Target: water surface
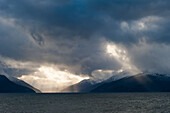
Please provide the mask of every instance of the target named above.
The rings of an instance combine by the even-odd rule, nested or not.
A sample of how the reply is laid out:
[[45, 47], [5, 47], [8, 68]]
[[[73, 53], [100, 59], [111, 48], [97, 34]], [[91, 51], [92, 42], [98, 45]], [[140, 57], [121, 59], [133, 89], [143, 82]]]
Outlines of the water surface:
[[169, 113], [170, 111], [170, 93], [106, 93], [104, 94], [0, 94], [0, 113], [161, 113], [161, 112], [165, 113]]

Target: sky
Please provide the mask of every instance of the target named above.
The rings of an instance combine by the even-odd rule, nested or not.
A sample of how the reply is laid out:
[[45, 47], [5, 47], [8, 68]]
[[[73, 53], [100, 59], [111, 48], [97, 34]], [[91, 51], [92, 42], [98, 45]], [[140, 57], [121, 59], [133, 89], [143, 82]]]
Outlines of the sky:
[[170, 74], [170, 23], [170, 0], [0, 0], [0, 73], [3, 74], [21, 79], [25, 81], [44, 92], [58, 92], [68, 86], [79, 82], [85, 79], [92, 79], [98, 81], [105, 80], [114, 75], [123, 72], [127, 72], [131, 74], [136, 74], [142, 72], [149, 72]]

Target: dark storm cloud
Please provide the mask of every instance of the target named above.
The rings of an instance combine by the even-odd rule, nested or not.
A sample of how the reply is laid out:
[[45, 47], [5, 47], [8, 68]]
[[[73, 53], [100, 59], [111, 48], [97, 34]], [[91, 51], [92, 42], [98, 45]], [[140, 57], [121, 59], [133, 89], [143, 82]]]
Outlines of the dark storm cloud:
[[[169, 43], [169, 38], [168, 38], [170, 34], [166, 30], [169, 29], [169, 22], [170, 24], [169, 18], [170, 10], [169, 6], [170, 2], [166, 0], [165, 1], [159, 0], [154, 0], [156, 1], [150, 0], [106, 0], [93, 0], [88, 2], [89, 6], [94, 10], [104, 16], [102, 17], [105, 18], [110, 18], [106, 21], [107, 27], [105, 27], [106, 30], [101, 30], [101, 35], [105, 35], [106, 36], [112, 40], [117, 42], [134, 43], [138, 42], [142, 37], [149, 37], [148, 40], [149, 41], [153, 42], [154, 41], [158, 42]], [[128, 23], [132, 23], [143, 18], [149, 17], [150, 16], [157, 17], [161, 17], [165, 19], [166, 20], [160, 20], [155, 23], [152, 23], [152, 21], [148, 22], [147, 24], [151, 23], [159, 26], [160, 29], [150, 29], [150, 28], [146, 30], [125, 32], [120, 28], [120, 23], [124, 21]]]
[[[1, 8], [2, 15], [8, 18], [14, 18], [16, 23], [19, 24], [26, 29], [29, 29], [29, 31], [32, 35], [33, 38], [41, 44], [39, 39], [43, 39], [41, 35], [43, 35], [46, 37], [55, 39], [58, 38], [66, 38], [70, 39], [79, 38], [83, 38], [87, 39], [95, 35], [100, 36], [105, 36], [109, 38], [114, 41], [123, 42], [121, 41], [129, 42], [138, 41], [138, 38], [140, 38], [144, 35], [146, 36], [152, 34], [156, 34], [158, 31], [150, 32], [144, 32], [135, 34], [131, 33], [126, 33], [122, 34], [123, 31], [120, 28], [120, 22], [125, 21], [129, 22], [143, 18], [149, 16], [156, 16], [167, 17], [169, 14], [169, 1], [154, 0], [156, 1], [148, 0], [137, 0], [139, 1], [131, 0], [89, 0], [63, 0], [65, 1], [57, 0], [42, 1], [26, 0], [21, 0], [13, 1], [11, 0], [1, 1], [0, 9]], [[156, 39], [151, 36], [152, 41]], [[39, 37], [35, 38], [34, 33]], [[37, 35], [37, 33], [38, 32], [41, 34]], [[166, 40], [166, 35], [165, 38]], [[163, 38], [165, 37], [160, 37]]]
[[16, 19], [16, 23], [27, 26], [31, 31], [32, 32], [42, 32], [46, 35], [51, 35], [49, 36], [57, 38], [62, 37], [63, 38], [82, 37], [87, 38], [98, 28], [97, 26], [101, 24], [99, 17], [93, 13], [95, 12], [93, 12], [87, 8], [86, 4], [82, 1], [66, 1], [62, 3], [57, 1], [51, 0], [47, 2], [43, 1], [36, 2], [32, 0], [33, 1], [23, 0], [18, 0], [16, 1], [10, 1], [2, 2], [1, 7], [2, 11], [2, 15], [4, 12], [4, 16], [14, 18]]
[[167, 0], [164, 1], [160, 0], [154, 0], [156, 1], [150, 0], [106, 0], [93, 0], [89, 1], [89, 6], [90, 4], [91, 8], [102, 13], [106, 15], [110, 15], [113, 18], [119, 20], [134, 20], [142, 18], [146, 16], [155, 15], [165, 15], [169, 14], [169, 1]]
[[[0, 40], [1, 48], [0, 55], [17, 60], [37, 62], [41, 65], [41, 63], [53, 63], [59, 65], [63, 65], [67, 66], [69, 71], [76, 73], [90, 74], [94, 69], [116, 69], [120, 68], [120, 64], [113, 59], [109, 59], [104, 53], [105, 51], [102, 47], [107, 40], [123, 44], [129, 49], [131, 45], [137, 45], [141, 40], [145, 40], [149, 43], [164, 43], [169, 44], [170, 40], [169, 39], [170, 33], [168, 32], [170, 21], [169, 22], [170, 7], [169, 9], [170, 2], [167, 0], [163, 1], [159, 0], [91, 0], [23, 0], [0, 0], [0, 20], [1, 24], [0, 29]], [[131, 53], [132, 57], [137, 51]], [[150, 54], [147, 59], [152, 58]], [[134, 58], [136, 63], [138, 58]], [[9, 21], [12, 21], [10, 25]], [[140, 57], [140, 61], [142, 61]]]

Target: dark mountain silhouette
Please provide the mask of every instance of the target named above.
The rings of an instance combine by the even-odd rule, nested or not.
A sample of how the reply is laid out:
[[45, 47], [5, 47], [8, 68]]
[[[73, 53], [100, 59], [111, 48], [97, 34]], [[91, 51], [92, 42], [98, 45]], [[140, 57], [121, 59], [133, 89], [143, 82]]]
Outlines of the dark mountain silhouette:
[[83, 92], [81, 93], [85, 92], [89, 92], [93, 89], [102, 84], [98, 83], [96, 83], [93, 81], [89, 79], [88, 80], [84, 80], [76, 84], [70, 86], [64, 89], [62, 92]]
[[20, 85], [17, 84], [9, 80], [6, 76], [2, 75], [0, 75], [0, 93], [35, 93], [35, 91], [34, 90], [24, 86]]
[[105, 83], [92, 90], [91, 92], [170, 92], [170, 77], [166, 76], [168, 75], [158, 74], [146, 74], [142, 73], [133, 76], [127, 77], [114, 81], [107, 83]]
[[29, 84], [19, 79], [12, 77], [8, 77], [9, 80], [19, 85], [29, 88], [33, 90], [37, 93], [41, 93], [41, 91], [36, 88], [35, 88]]
[[129, 76], [133, 76], [128, 72], [120, 72], [122, 73], [118, 73], [118, 74], [111, 77], [107, 79], [102, 81], [103, 82], [99, 82], [95, 80], [90, 79], [84, 80], [76, 84], [70, 86], [64, 89], [62, 92], [81, 92], [81, 93], [85, 92], [89, 92], [99, 86], [105, 83], [106, 83], [118, 80], [119, 79]]

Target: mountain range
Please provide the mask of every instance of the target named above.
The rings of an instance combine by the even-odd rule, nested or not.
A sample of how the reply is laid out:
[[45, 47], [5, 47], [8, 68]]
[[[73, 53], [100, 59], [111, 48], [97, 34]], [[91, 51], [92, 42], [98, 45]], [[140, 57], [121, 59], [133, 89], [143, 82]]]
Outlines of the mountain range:
[[91, 92], [170, 92], [170, 77], [166, 75], [162, 74], [145, 74], [141, 73], [133, 76], [127, 77], [114, 81], [107, 83], [105, 83], [92, 90]]
[[62, 91], [79, 92], [93, 92], [97, 93], [112, 92], [170, 92], [170, 76], [165, 74], [151, 73], [142, 73], [138, 74], [129, 76], [122, 76], [121, 78], [117, 78], [117, 76], [109, 78], [109, 79], [102, 82], [98, 83], [94, 81], [88, 80], [81, 81], [81, 82], [74, 85], [70, 86], [64, 90]]
[[[110, 78], [101, 82], [98, 82], [92, 79], [84, 80], [76, 84], [70, 86], [62, 90], [64, 91], [61, 92], [66, 92], [66, 93], [70, 92], [87, 93], [96, 93], [115, 92], [170, 92], [170, 76], [165, 74], [151, 73], [142, 73], [134, 75], [130, 75], [126, 73], [124, 73], [120, 76], [118, 75], [110, 77]], [[35, 88], [27, 83], [23, 81], [13, 77], [9, 77], [2, 75], [0, 75], [0, 93], [41, 93], [41, 91]]]

